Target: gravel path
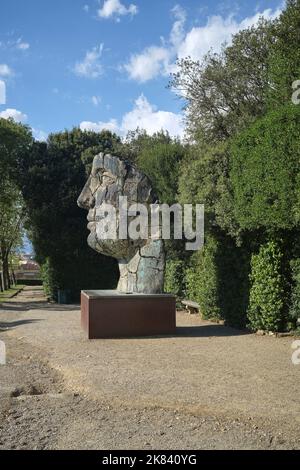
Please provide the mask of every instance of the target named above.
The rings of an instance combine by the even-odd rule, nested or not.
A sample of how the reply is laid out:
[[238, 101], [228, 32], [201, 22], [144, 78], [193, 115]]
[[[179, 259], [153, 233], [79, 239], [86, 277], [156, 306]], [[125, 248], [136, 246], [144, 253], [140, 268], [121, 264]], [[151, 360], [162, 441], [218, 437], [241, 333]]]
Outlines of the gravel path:
[[183, 312], [177, 314], [178, 333], [173, 337], [88, 341], [80, 328], [80, 314], [78, 306], [62, 306], [47, 303], [39, 289], [28, 288], [15, 298], [0, 306], [0, 339], [5, 341], [7, 349], [7, 364], [0, 367], [0, 449], [223, 449], [300, 449], [300, 367], [291, 363], [291, 338], [260, 337], [200, 320], [198, 316], [191, 316]]

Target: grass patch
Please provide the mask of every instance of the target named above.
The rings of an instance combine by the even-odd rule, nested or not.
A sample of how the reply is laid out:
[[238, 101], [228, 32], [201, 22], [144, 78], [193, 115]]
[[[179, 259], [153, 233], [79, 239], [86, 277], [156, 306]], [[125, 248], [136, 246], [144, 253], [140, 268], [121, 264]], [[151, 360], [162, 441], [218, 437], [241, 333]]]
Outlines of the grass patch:
[[0, 302], [6, 301], [13, 297], [21, 290], [24, 288], [24, 285], [18, 285], [11, 287], [11, 288], [2, 292], [0, 292]]

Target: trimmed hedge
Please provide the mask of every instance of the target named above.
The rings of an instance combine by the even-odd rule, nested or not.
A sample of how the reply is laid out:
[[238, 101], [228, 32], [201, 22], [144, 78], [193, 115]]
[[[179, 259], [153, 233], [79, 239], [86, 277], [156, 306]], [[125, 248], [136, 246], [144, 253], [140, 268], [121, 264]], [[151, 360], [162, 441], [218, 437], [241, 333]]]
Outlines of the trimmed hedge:
[[212, 318], [216, 319], [221, 317], [219, 302], [218, 283], [218, 273], [216, 260], [218, 248], [218, 244], [216, 240], [212, 238], [209, 238], [206, 243], [205, 247], [200, 251], [191, 256], [191, 265], [185, 272], [187, 291], [187, 297], [199, 303], [201, 312], [204, 318]]
[[166, 263], [165, 277], [164, 282], [164, 291], [172, 293], [181, 299], [185, 294], [185, 286], [184, 271], [185, 265], [183, 261], [178, 259], [177, 260], [169, 259]]
[[261, 330], [279, 331], [283, 328], [284, 320], [284, 297], [283, 278], [281, 273], [282, 269], [282, 253], [277, 242], [271, 241], [266, 244], [261, 246], [258, 254], [253, 254], [251, 261], [251, 271], [250, 278], [251, 284], [249, 305], [248, 312], [249, 327], [254, 331]]
[[290, 262], [291, 269], [292, 281], [291, 298], [289, 312], [289, 318], [290, 328], [292, 329], [296, 328], [298, 318], [300, 318], [300, 258], [295, 259]]

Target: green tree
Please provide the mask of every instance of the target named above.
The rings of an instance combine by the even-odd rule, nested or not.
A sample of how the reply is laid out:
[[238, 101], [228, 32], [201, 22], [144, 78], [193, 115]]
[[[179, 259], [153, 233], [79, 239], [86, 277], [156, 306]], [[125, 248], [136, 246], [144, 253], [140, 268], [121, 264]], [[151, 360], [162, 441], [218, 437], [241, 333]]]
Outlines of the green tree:
[[23, 158], [24, 154], [30, 150], [32, 143], [32, 136], [31, 131], [27, 126], [17, 123], [11, 119], [6, 119], [0, 118], [0, 182], [6, 179], [14, 176], [14, 173], [18, 159]]
[[16, 169], [19, 161], [27, 155], [32, 145], [32, 137], [31, 132], [28, 127], [17, 123], [10, 119], [7, 120], [0, 118], [0, 255], [3, 273], [4, 287], [10, 288], [9, 263], [10, 255], [14, 249], [22, 243], [22, 231], [24, 215], [23, 204], [19, 189], [16, 184]]
[[289, 230], [298, 225], [300, 210], [300, 192], [299, 188], [300, 176], [300, 107], [289, 104], [269, 113], [233, 140], [230, 151], [231, 159], [231, 171], [230, 176], [233, 192], [235, 217], [242, 229], [252, 231], [261, 229], [273, 233], [279, 230]]
[[266, 98], [269, 85], [268, 68], [268, 60], [270, 49], [272, 45], [272, 23], [261, 19], [257, 25], [241, 31], [232, 37], [232, 43], [229, 47], [225, 44], [219, 54], [210, 51], [202, 61], [194, 61], [189, 57], [179, 60], [179, 71], [173, 75], [169, 86], [176, 91], [179, 96], [184, 98], [187, 115], [187, 124], [191, 135], [198, 140], [206, 140], [211, 143], [217, 140], [223, 140], [235, 134], [265, 112], [267, 102]]
[[300, 79], [300, 50], [299, 46], [300, 42], [300, 0], [286, 0], [286, 7], [278, 19], [272, 27], [274, 39], [270, 53], [269, 61], [269, 78], [270, 86], [269, 93], [270, 101], [269, 105], [271, 110], [274, 106], [280, 106], [291, 101], [293, 91], [292, 86], [293, 82]]
[[114, 135], [105, 131], [104, 133], [84, 132], [76, 128], [70, 131], [50, 135], [47, 143], [35, 143], [29, 156], [21, 161], [18, 168], [18, 178], [26, 205], [28, 214], [28, 223], [38, 262], [42, 265], [45, 283], [50, 296], [56, 299], [58, 289], [69, 290], [71, 298], [78, 300], [80, 289], [95, 288], [113, 288], [118, 280], [118, 270], [115, 260], [95, 253], [87, 245], [88, 232], [87, 227], [86, 212], [77, 206], [77, 199], [86, 181], [86, 169], [84, 162], [88, 168], [93, 156], [101, 151], [114, 153], [114, 143], [119, 144], [119, 139]]
[[85, 139], [79, 138], [81, 142], [78, 147], [78, 138], [76, 144], [76, 152], [80, 153], [82, 162], [85, 166], [87, 174], [90, 172], [94, 156], [101, 152], [112, 153], [118, 156], [122, 157], [124, 154], [123, 146], [120, 137], [113, 133], [109, 131], [104, 129], [100, 133], [96, 133], [91, 131], [84, 131]]
[[218, 227], [227, 232], [234, 237], [237, 237], [239, 233], [239, 228], [234, 216], [232, 191], [229, 176], [229, 161], [228, 142], [223, 142], [212, 145], [205, 143], [197, 143], [190, 147], [188, 152], [180, 165], [178, 188], [178, 199], [181, 204], [204, 204], [205, 208], [205, 226], [206, 232], [212, 232]]
[[14, 183], [7, 178], [1, 182], [0, 201], [0, 259], [2, 268], [4, 289], [10, 289], [10, 272], [9, 265], [10, 258], [14, 250], [22, 245], [24, 214], [24, 210], [22, 198], [20, 192]]
[[179, 165], [185, 154], [186, 148], [179, 140], [171, 138], [168, 133], [162, 132], [155, 133], [152, 137], [145, 132], [137, 130], [128, 136], [127, 141], [133, 160], [137, 167], [142, 171], [150, 178], [160, 202], [165, 203], [172, 204], [176, 202], [178, 186]]

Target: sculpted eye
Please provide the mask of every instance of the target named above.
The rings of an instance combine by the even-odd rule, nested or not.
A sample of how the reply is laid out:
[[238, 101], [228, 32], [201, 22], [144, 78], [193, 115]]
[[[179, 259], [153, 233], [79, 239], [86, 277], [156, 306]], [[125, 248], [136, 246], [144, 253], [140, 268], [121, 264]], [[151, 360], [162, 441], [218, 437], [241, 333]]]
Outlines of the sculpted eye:
[[100, 178], [101, 180], [103, 173], [103, 168], [95, 168], [97, 169], [92, 169], [91, 173], [91, 177], [98, 178]]
[[102, 183], [103, 185], [108, 186], [116, 182], [116, 178], [110, 173], [108, 172], [104, 172], [102, 176]]
[[107, 177], [103, 177], [102, 180], [102, 184], [107, 186], [113, 184], [114, 182], [115, 181], [111, 178]]

